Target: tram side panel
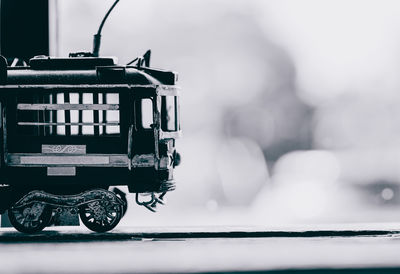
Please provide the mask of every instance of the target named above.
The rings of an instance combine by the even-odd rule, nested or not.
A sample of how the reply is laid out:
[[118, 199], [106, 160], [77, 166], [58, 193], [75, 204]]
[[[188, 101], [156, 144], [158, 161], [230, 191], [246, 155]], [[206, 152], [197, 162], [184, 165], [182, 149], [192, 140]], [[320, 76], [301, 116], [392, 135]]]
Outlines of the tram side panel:
[[[70, 187], [79, 184], [78, 190], [97, 186], [104, 187], [111, 185], [128, 185], [131, 192], [165, 191], [159, 186], [164, 182], [173, 180], [173, 168], [176, 163], [175, 139], [173, 134], [179, 130], [177, 123], [177, 106], [173, 107], [174, 127], [169, 129], [162, 123], [167, 124], [171, 117], [167, 117], [165, 104], [161, 103], [166, 96], [150, 96], [147, 88], [137, 92], [133, 89], [133, 96], [125, 97], [120, 109], [120, 135], [116, 137], [108, 137], [102, 140], [95, 136], [53, 136], [49, 139], [37, 137], [18, 136], [16, 112], [18, 101], [10, 95], [8, 99], [9, 108], [5, 117], [10, 127], [5, 139], [10, 139], [11, 151], [6, 147], [5, 162], [8, 166], [2, 175], [12, 185], [27, 188], [55, 188], [59, 186], [66, 186]], [[43, 146], [67, 146], [72, 143], [84, 147], [85, 152], [96, 152], [95, 156], [89, 156], [94, 163], [82, 162], [77, 166], [67, 161], [72, 156], [79, 156], [74, 154], [70, 155], [66, 153], [47, 155], [43, 153]], [[113, 155], [108, 155], [102, 151], [106, 149], [105, 140], [109, 141], [113, 138], [118, 140], [118, 145], [125, 149], [125, 154]], [[54, 165], [62, 163], [62, 158], [66, 158], [63, 167], [71, 167], [75, 170], [67, 176], [49, 176], [49, 168], [54, 170]], [[111, 165], [106, 164], [100, 167], [96, 167], [96, 162], [108, 157]], [[45, 161], [46, 159], [57, 160], [57, 164]], [[150, 109], [144, 109], [147, 105], [143, 102], [150, 102]], [[83, 161], [87, 155], [81, 155]], [[34, 162], [28, 162], [28, 158]]]

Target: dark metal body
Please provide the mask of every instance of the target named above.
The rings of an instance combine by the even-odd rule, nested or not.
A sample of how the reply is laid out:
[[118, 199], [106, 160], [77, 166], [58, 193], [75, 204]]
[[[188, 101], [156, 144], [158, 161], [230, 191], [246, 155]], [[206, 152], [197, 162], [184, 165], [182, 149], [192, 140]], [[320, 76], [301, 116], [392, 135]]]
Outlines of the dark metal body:
[[[24, 195], [33, 190], [39, 190], [54, 194], [75, 194], [95, 188], [107, 188], [114, 185], [127, 185], [130, 192], [138, 193], [151, 192], [161, 193], [174, 189], [173, 170], [178, 163], [179, 156], [175, 148], [175, 139], [181, 135], [179, 120], [179, 91], [175, 84], [178, 75], [172, 72], [137, 66], [116, 66], [112, 58], [79, 57], [65, 58], [38, 57], [31, 60], [30, 67], [8, 67], [1, 59], [0, 66], [0, 114], [0, 212], [6, 210]], [[143, 99], [151, 103], [151, 124], [144, 126]], [[116, 122], [107, 122], [108, 112], [114, 112], [118, 117]], [[107, 98], [112, 95], [119, 102], [108, 103]], [[90, 112], [91, 121], [84, 121], [85, 112]], [[119, 129], [111, 135], [105, 132], [110, 128]], [[84, 102], [85, 96], [92, 98], [90, 103]], [[84, 127], [92, 129], [88, 135], [84, 131]], [[80, 102], [71, 102], [73, 95]], [[167, 106], [167, 102], [172, 102], [172, 109]], [[72, 113], [78, 115], [74, 122]]]

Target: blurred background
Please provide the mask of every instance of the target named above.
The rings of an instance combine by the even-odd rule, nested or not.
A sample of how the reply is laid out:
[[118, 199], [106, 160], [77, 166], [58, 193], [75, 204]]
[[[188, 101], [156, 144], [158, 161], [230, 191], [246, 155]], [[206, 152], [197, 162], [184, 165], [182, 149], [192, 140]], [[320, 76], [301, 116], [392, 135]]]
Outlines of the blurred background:
[[[152, 66], [177, 71], [182, 92], [181, 105], [181, 118], [184, 137], [177, 142], [178, 149], [182, 156], [182, 164], [176, 170], [177, 189], [166, 196], [168, 204], [155, 214], [135, 205], [133, 196], [129, 197], [130, 205], [127, 215], [121, 222], [121, 226], [166, 225], [277, 225], [356, 222], [400, 222], [400, 76], [400, 2], [393, 0], [302, 0], [162, 0], [121, 0], [112, 13], [103, 29], [101, 55], [118, 57], [120, 64], [125, 64], [148, 49], [152, 49]], [[71, 52], [91, 50], [93, 35], [113, 0], [50, 0], [49, 4], [50, 16], [50, 53], [55, 56], [67, 56]]]

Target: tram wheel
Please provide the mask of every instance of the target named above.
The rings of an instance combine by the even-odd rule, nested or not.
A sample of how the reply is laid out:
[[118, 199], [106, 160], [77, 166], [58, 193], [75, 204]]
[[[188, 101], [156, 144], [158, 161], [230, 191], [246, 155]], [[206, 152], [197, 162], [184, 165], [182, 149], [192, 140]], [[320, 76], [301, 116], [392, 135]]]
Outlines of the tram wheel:
[[100, 200], [91, 202], [84, 205], [79, 209], [79, 213], [81, 220], [87, 228], [93, 231], [98, 232], [106, 232], [112, 230], [119, 222], [122, 217], [123, 212], [122, 205], [117, 205], [107, 200]]
[[21, 232], [26, 233], [34, 233], [42, 231], [49, 223], [52, 216], [52, 212], [51, 208], [44, 204], [39, 202], [35, 202], [24, 207], [14, 208], [10, 208], [8, 211], [8, 216], [11, 223], [15, 229]]

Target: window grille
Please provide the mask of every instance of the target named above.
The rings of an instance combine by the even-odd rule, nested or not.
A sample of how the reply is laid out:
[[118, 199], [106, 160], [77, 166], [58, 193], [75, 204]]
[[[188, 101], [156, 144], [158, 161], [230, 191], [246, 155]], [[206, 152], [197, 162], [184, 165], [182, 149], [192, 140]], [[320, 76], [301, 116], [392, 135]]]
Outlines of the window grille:
[[119, 93], [80, 93], [66, 92], [40, 96], [36, 95], [18, 97], [17, 106], [17, 120], [18, 132], [26, 134], [31, 134], [36, 136], [59, 135], [69, 136], [80, 135], [91, 135], [95, 136], [106, 135], [114, 135], [120, 133], [120, 116]]

